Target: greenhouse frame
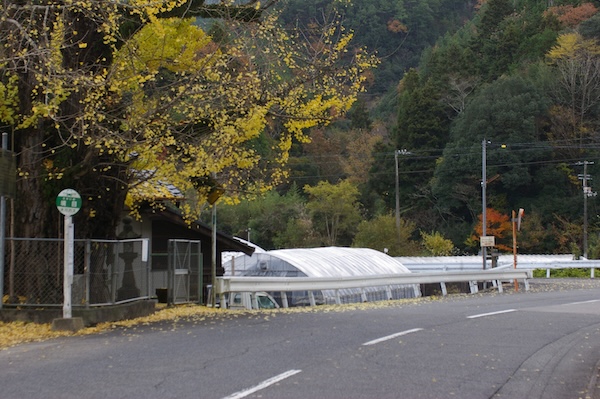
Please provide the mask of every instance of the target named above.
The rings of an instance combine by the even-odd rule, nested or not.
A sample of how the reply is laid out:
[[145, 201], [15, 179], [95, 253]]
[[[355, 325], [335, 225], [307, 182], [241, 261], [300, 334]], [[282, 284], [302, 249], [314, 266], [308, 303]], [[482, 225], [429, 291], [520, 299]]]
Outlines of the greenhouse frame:
[[[399, 274], [412, 273], [401, 262], [381, 252], [367, 248], [324, 247], [314, 248], [282, 249], [255, 253], [251, 256], [244, 255], [235, 257], [224, 263], [225, 276], [306, 277], [348, 277]], [[394, 285], [390, 286], [318, 291], [312, 292], [318, 304], [350, 303], [419, 297], [421, 294], [419, 285]], [[308, 292], [287, 292], [289, 306], [304, 306], [309, 304]], [[281, 293], [271, 293], [281, 305]]]

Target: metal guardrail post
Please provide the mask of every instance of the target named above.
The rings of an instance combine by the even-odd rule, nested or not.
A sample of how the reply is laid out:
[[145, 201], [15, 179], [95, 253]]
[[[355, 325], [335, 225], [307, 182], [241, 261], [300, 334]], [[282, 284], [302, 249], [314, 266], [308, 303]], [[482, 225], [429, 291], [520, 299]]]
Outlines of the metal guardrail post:
[[316, 306], [316, 302], [315, 300], [314, 293], [313, 291], [309, 291], [308, 293], [310, 306]]
[[417, 297], [417, 298], [422, 296], [422, 294], [420, 290], [420, 288], [418, 284], [414, 284], [413, 287], [414, 296]]
[[287, 297], [287, 293], [285, 291], [281, 291], [281, 296], [282, 304], [284, 308], [288, 308], [289, 306]]
[[445, 296], [447, 295], [447, 288], [445, 282], [441, 282], [440, 285], [442, 291], [442, 295]]
[[474, 294], [478, 292], [478, 288], [477, 281], [472, 281], [472, 279], [469, 283], [471, 294]]
[[361, 289], [361, 301], [363, 302], [367, 302], [367, 297], [364, 289]]

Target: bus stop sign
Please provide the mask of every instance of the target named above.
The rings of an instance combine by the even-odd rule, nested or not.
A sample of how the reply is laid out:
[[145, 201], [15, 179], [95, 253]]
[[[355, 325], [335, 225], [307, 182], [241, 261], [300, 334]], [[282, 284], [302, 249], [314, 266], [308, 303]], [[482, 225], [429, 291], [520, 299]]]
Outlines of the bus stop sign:
[[81, 198], [78, 192], [72, 189], [66, 189], [61, 191], [58, 195], [56, 199], [56, 205], [60, 213], [66, 216], [71, 216], [75, 214], [81, 209], [82, 202]]

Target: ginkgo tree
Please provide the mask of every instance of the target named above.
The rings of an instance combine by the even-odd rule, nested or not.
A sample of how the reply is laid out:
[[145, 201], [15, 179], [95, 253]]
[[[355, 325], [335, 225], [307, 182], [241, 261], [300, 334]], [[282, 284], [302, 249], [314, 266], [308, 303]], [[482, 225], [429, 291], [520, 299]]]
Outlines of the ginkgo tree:
[[[196, 218], [211, 188], [219, 184], [230, 198], [267, 190], [286, 178], [285, 165], [293, 141], [308, 142], [307, 129], [330, 122], [347, 111], [364, 88], [365, 73], [378, 62], [363, 49], [351, 48], [352, 32], [345, 31], [337, 15], [303, 32], [283, 30], [272, 7], [276, 2], [183, 0], [150, 2], [144, 0], [87, 2], [75, 0], [48, 3], [8, 1], [0, 10], [0, 127], [9, 135], [18, 160], [15, 236], [35, 237], [54, 236], [57, 224], [54, 197], [66, 186], [79, 191], [84, 201], [76, 233], [80, 236], [112, 236], [126, 203], [133, 211], [142, 201], [160, 204], [163, 199], [176, 199], [188, 219]], [[182, 196], [173, 198], [173, 192], [163, 188], [168, 185], [177, 187]]]

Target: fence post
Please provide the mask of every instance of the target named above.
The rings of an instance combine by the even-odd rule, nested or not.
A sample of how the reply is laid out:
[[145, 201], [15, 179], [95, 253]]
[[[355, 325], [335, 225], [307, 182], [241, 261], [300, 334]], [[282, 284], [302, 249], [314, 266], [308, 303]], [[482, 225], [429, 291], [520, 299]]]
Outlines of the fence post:
[[[5, 247], [6, 205], [6, 197], [4, 191], [0, 197], [0, 308], [1, 310], [3, 305], [4, 289], [5, 253]], [[3, 131], [1, 140], [2, 148], [2, 156], [5, 157], [5, 153], [8, 148], [8, 133], [4, 132]], [[7, 174], [3, 176], [11, 175], [9, 170], [2, 170], [3, 173]], [[8, 180], [2, 182], [7, 183], [10, 181]], [[14, 185], [14, 177], [12, 182]], [[3, 186], [3, 188], [7, 186]]]
[[85, 289], [85, 307], [89, 309], [90, 301], [91, 279], [90, 272], [91, 274], [91, 242], [88, 238], [86, 241], [85, 239], [84, 262]]
[[120, 250], [122, 243], [117, 241], [113, 244], [116, 245], [116, 250], [114, 253], [114, 260], [111, 265], [112, 268], [111, 273], [111, 297], [110, 299], [112, 304], [116, 303], [117, 280], [118, 274], [118, 259], [119, 259], [117, 254], [122, 250]]
[[204, 301], [203, 294], [204, 290], [203, 289], [203, 256], [202, 251], [201, 242], [197, 242], [197, 256], [198, 260], [197, 265], [198, 281], [197, 295], [198, 299], [198, 304], [207, 303]]
[[143, 238], [141, 242], [142, 246], [142, 263], [145, 259], [146, 267], [146, 295], [148, 298], [152, 297], [151, 288], [151, 258], [152, 257], [148, 256], [150, 250], [149, 243], [149, 238]]
[[[171, 305], [174, 304], [174, 265], [173, 265], [176, 255], [175, 250], [178, 248], [173, 240], [169, 240], [168, 245], [168, 250], [167, 273], [167, 305]], [[212, 306], [215, 306], [214, 302]]]

